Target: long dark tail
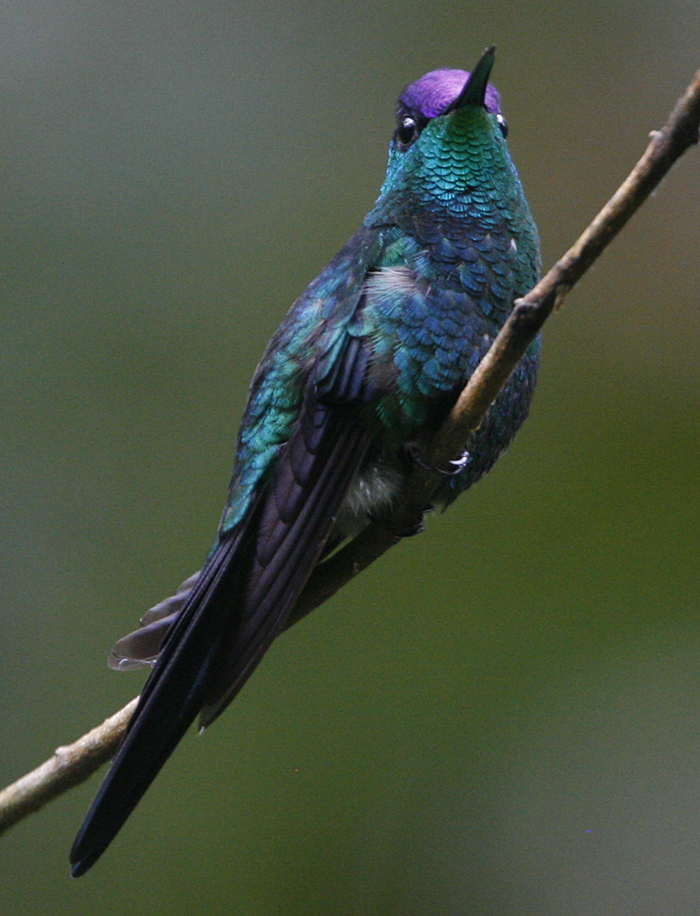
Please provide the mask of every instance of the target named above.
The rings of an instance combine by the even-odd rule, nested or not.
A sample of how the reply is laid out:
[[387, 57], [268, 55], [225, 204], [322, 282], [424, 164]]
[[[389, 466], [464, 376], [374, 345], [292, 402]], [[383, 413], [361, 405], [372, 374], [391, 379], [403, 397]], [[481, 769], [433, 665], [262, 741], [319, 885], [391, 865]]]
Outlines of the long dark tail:
[[145, 687], [118, 752], [75, 840], [71, 853], [72, 874], [77, 877], [89, 869], [102, 854], [131, 813], [200, 710], [203, 702], [203, 688], [222, 630], [222, 620], [226, 612], [226, 596], [231, 586], [231, 557], [238, 545], [236, 540], [221, 544], [204, 569], [183, 613], [169, 634], [153, 671]]

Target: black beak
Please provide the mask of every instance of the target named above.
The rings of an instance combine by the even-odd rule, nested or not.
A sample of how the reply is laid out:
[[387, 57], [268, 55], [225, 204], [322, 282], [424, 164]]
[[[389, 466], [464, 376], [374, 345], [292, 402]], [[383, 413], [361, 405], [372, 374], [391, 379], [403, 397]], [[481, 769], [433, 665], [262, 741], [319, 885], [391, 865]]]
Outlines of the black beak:
[[469, 105], [485, 108], [485, 96], [490, 74], [495, 60], [495, 46], [491, 46], [484, 51], [471, 73], [464, 87], [457, 98], [450, 106], [445, 113], [462, 108]]

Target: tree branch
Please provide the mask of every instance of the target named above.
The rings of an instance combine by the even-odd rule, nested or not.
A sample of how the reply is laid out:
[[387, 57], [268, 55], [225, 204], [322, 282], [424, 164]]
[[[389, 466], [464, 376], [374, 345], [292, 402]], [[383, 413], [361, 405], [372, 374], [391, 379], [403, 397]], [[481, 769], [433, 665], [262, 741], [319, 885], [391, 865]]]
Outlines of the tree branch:
[[138, 696], [116, 713], [69, 746], [58, 747], [51, 758], [0, 792], [0, 834], [59, 795], [82, 782], [115, 754], [125, 728], [137, 704]]
[[[453, 409], [432, 442], [424, 466], [417, 464], [402, 499], [389, 516], [372, 523], [357, 537], [316, 568], [299, 599], [286, 626], [293, 625], [325, 601], [402, 538], [400, 532], [416, 528], [442, 479], [438, 469], [449, 470], [450, 462], [459, 458], [511, 373], [553, 310], [561, 305], [566, 294], [585, 273], [684, 152], [698, 141], [700, 126], [700, 69], [661, 130], [653, 133], [649, 145], [632, 172], [578, 240], [530, 292], [517, 301], [506, 323], [465, 387]], [[70, 746], [58, 748], [49, 760], [0, 792], [0, 833], [85, 779], [113, 756], [136, 704], [136, 699]]]

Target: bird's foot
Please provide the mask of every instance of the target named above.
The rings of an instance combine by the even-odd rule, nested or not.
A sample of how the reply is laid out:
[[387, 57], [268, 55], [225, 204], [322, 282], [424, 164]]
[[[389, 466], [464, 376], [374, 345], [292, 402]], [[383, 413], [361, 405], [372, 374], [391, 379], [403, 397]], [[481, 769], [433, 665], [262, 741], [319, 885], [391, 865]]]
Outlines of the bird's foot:
[[424, 517], [425, 511], [432, 511], [433, 507], [431, 505], [415, 519], [404, 521], [400, 524], [394, 524], [391, 528], [392, 533], [398, 537], [402, 538], [415, 536], [423, 532], [425, 528], [425, 522]]
[[396, 516], [388, 515], [376, 516], [368, 515], [371, 520], [377, 522], [388, 530], [394, 535], [399, 538], [411, 537], [422, 533], [425, 528], [425, 515], [435, 509], [434, 505], [428, 504], [417, 514], [412, 517], [397, 518]]
[[417, 445], [408, 445], [407, 450], [412, 460], [424, 469], [438, 474], [443, 477], [450, 478], [456, 476], [464, 470], [470, 459], [470, 454], [466, 449], [459, 458], [448, 462], [449, 469], [438, 468], [424, 460], [421, 451]]

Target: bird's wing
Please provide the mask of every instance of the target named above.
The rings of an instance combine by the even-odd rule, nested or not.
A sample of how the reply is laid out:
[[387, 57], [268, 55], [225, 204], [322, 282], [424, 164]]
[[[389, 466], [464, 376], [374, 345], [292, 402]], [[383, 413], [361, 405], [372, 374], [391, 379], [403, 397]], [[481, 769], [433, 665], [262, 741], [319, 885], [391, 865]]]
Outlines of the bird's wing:
[[343, 331], [332, 363], [325, 366], [321, 377], [309, 376], [300, 413], [285, 444], [280, 446], [267, 479], [259, 485], [244, 519], [221, 537], [168, 632], [118, 752], [74, 844], [71, 856], [74, 875], [82, 874], [97, 860], [129, 815], [201, 709], [203, 726], [211, 723], [234, 697], [280, 630], [319, 557], [344, 496], [368, 448], [370, 434], [357, 408], [361, 400], [366, 357], [363, 347]]
[[369, 441], [369, 431], [356, 414], [344, 407], [320, 402], [314, 386], [310, 384], [300, 419], [292, 437], [274, 464], [271, 479], [256, 510], [254, 536], [246, 538], [246, 555], [235, 597], [235, 623], [227, 626], [205, 683], [200, 724], [205, 728], [221, 713], [242, 686], [282, 627], [296, 600], [318, 560], [342, 501], [366, 451]]

